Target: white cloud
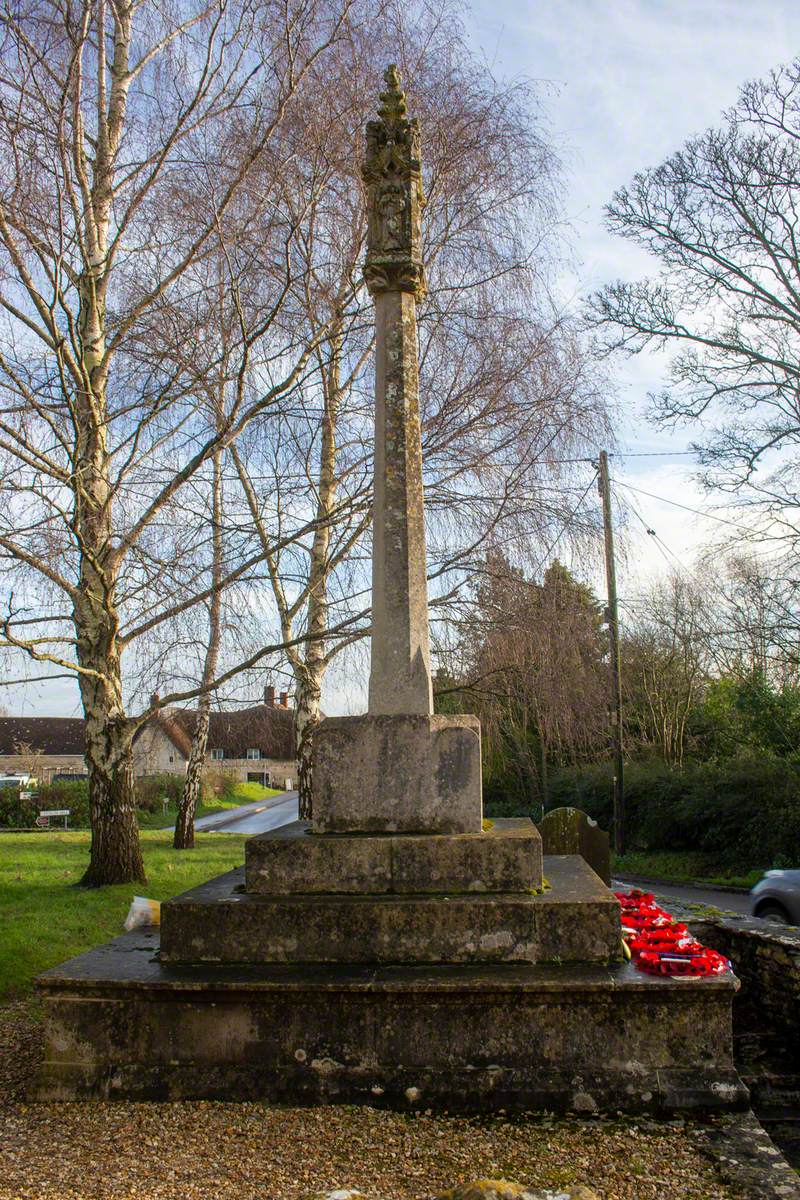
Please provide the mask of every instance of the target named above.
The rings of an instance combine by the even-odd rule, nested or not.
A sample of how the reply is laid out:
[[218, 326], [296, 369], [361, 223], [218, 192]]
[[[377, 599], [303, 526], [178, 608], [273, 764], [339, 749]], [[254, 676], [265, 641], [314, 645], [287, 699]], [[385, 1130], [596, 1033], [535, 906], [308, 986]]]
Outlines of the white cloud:
[[[694, 134], [719, 122], [723, 110], [735, 102], [741, 83], [761, 75], [800, 52], [800, 10], [794, 0], [704, 0], [690, 5], [683, 0], [559, 0], [546, 6], [518, 0], [476, 0], [469, 19], [470, 34], [499, 74], [552, 83], [547, 109], [556, 143], [561, 147], [568, 178], [567, 206], [579, 262], [577, 288], [585, 293], [617, 277], [634, 278], [653, 271], [655, 264], [646, 254], [603, 228], [603, 209], [615, 190], [627, 183], [636, 171], [657, 164]], [[684, 452], [700, 431], [688, 427], [673, 433], [657, 430], [646, 421], [647, 394], [665, 386], [667, 356], [645, 353], [619, 364], [620, 449], [630, 452], [674, 452], [676, 458], [628, 458], [613, 464], [619, 479], [702, 510], [715, 500], [704, 495], [693, 478], [692, 461]], [[690, 566], [700, 548], [712, 540], [721, 528], [665, 503], [634, 495], [640, 513], [680, 560]], [[628, 558], [622, 573], [625, 588], [668, 568], [663, 552], [633, 516], [628, 534]]]

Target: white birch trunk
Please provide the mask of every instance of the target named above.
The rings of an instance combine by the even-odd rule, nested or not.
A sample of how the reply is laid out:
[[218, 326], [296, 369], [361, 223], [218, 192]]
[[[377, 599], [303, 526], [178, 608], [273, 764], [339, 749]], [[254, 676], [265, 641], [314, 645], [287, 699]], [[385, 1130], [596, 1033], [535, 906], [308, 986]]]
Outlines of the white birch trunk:
[[329, 610], [328, 597], [330, 530], [329, 520], [336, 496], [336, 426], [340, 396], [340, 342], [335, 340], [330, 364], [324, 372], [325, 407], [322, 422], [317, 517], [318, 523], [312, 543], [308, 589], [308, 632], [311, 639], [307, 643], [302, 663], [295, 663], [295, 732], [298, 769], [299, 814], [301, 819], [311, 820], [313, 788], [312, 753], [313, 732], [319, 720], [321, 690], [327, 663], [324, 635], [327, 630]]
[[[173, 843], [174, 849], [190, 849], [194, 847], [194, 822], [207, 748], [211, 701], [211, 692], [204, 692], [199, 699], [197, 723], [194, 731], [184, 786], [177, 815]], [[222, 507], [223, 499], [221, 451], [217, 450], [212, 459], [212, 584], [214, 588], [209, 603], [209, 638], [204, 663], [202, 682], [204, 687], [208, 686], [216, 675], [220, 646], [221, 624], [222, 534]]]

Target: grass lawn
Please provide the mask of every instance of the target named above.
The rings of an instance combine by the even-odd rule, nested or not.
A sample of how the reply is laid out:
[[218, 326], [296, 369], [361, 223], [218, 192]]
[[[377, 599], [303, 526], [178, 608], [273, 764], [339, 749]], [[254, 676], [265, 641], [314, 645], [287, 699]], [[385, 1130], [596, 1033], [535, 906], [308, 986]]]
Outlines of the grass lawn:
[[766, 867], [747, 870], [745, 867], [721, 863], [715, 856], [701, 853], [688, 852], [630, 852], [621, 857], [612, 855], [612, 870], [617, 873], [678, 882], [694, 881], [713, 885], [751, 887], [761, 878]]
[[[282, 794], [280, 789], [266, 788], [255, 782], [241, 782], [236, 784], [232, 793], [226, 797], [218, 797], [208, 803], [198, 805], [195, 815], [197, 819], [224, 813], [228, 810]], [[176, 811], [175, 807], [171, 805], [166, 818], [161, 810], [155, 813], [139, 811], [138, 820], [140, 829], [163, 829], [174, 824]]]
[[232, 834], [197, 834], [197, 847], [191, 851], [173, 851], [170, 832], [142, 831], [141, 838], [148, 884], [122, 885], [89, 890], [74, 886], [87, 865], [90, 836], [88, 832], [3, 833], [0, 844], [0, 997], [25, 991], [39, 972], [123, 932], [123, 924], [134, 893], [162, 901], [244, 862], [243, 836]]

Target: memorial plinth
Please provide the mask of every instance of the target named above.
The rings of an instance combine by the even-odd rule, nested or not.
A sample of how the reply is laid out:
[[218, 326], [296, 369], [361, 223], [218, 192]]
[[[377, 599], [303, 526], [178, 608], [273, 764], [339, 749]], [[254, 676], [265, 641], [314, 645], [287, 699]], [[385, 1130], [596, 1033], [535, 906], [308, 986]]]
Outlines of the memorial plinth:
[[368, 123], [364, 169], [369, 223], [365, 278], [376, 305], [376, 392], [372, 655], [367, 714], [322, 721], [313, 741], [313, 819], [247, 840], [245, 866], [163, 904], [160, 935], [133, 933], [46, 973], [38, 982], [46, 1010], [46, 1053], [34, 1097], [53, 1100], [91, 1097], [265, 1099], [295, 1103], [342, 1102], [481, 1109], [667, 1110], [740, 1106], [748, 1098], [732, 1063], [731, 1001], [738, 984], [733, 976], [682, 980], [647, 978], [623, 963], [618, 901], [578, 854], [542, 858], [541, 837], [529, 819], [482, 821], [480, 727], [475, 717], [434, 715], [431, 685], [415, 305], [425, 291], [420, 224], [423, 196], [418, 125], [408, 120], [396, 70], [390, 66], [377, 121]]
[[313, 738], [314, 803], [312, 824], [315, 832], [465, 834], [482, 832], [482, 804], [480, 724], [474, 716], [404, 715], [369, 715], [328, 719], [321, 722]]

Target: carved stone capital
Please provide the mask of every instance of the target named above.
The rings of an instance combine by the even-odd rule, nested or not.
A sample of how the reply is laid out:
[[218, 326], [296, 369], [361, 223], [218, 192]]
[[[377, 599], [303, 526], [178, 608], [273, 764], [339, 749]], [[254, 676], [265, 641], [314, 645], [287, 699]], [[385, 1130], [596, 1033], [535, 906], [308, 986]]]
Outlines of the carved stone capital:
[[364, 277], [371, 294], [397, 290], [413, 293], [418, 300], [425, 294], [425, 280], [421, 247], [421, 212], [425, 202], [421, 174], [419, 122], [407, 119], [405, 96], [401, 89], [397, 67], [390, 65], [384, 76], [388, 88], [380, 94], [379, 120], [368, 122], [366, 132], [366, 155], [361, 171], [367, 187], [368, 233]]

